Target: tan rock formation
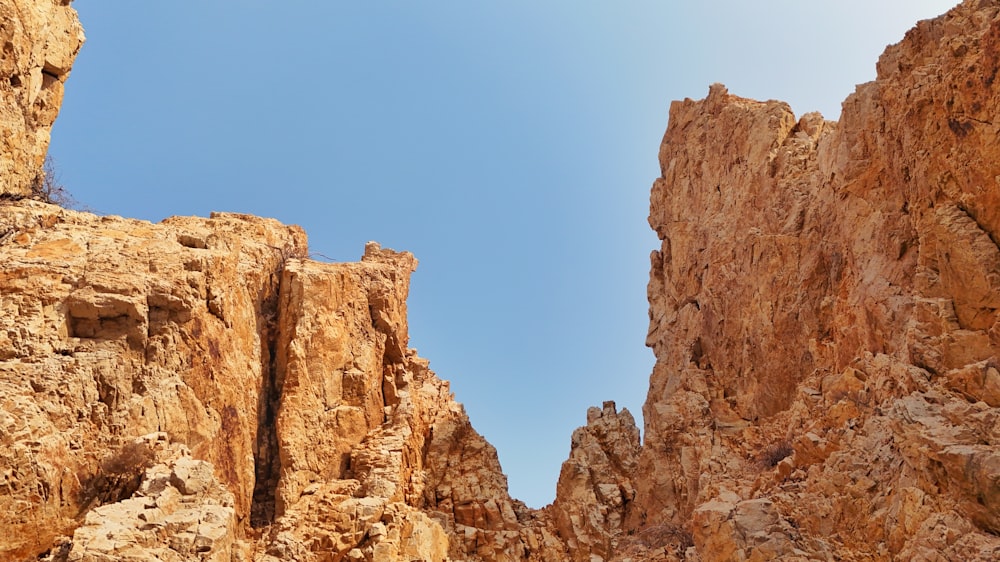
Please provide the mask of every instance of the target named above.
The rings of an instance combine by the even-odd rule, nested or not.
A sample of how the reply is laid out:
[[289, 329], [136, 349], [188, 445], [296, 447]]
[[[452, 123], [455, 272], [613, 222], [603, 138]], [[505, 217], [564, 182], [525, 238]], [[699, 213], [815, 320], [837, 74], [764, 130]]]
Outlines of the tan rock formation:
[[[0, 526], [11, 531], [0, 536], [0, 558], [45, 551], [57, 533], [69, 534], [88, 507], [86, 483], [107, 476], [101, 467], [137, 436], [160, 431], [191, 449], [193, 458], [210, 462], [233, 495], [238, 521], [248, 520], [253, 500], [258, 427], [264, 422], [263, 408], [275, 323], [280, 272], [288, 254], [305, 251], [305, 237], [301, 230], [271, 221], [237, 215], [215, 215], [212, 219], [176, 218], [157, 225], [114, 217], [98, 217], [29, 201], [0, 206], [0, 394], [2, 402], [0, 468], [6, 493], [0, 495]], [[97, 490], [109, 501], [123, 499], [116, 489]]]
[[69, 1], [43, 0], [3, 0], [0, 4], [0, 44], [3, 54], [0, 60], [0, 114], [0, 195], [28, 195], [39, 178], [49, 144], [50, 132], [62, 102], [63, 86], [76, 56], [84, 40], [83, 30]]
[[594, 557], [608, 558], [612, 551], [612, 540], [622, 533], [627, 505], [634, 499], [636, 491], [631, 478], [635, 474], [640, 447], [639, 431], [630, 412], [626, 409], [618, 413], [614, 402], [605, 402], [602, 408], [590, 407], [587, 416], [587, 425], [576, 430], [573, 435], [570, 457], [562, 466], [557, 487], [557, 497], [550, 509], [559, 535], [566, 541], [573, 560], [588, 562]]
[[[165, 463], [155, 464], [145, 470], [135, 494], [127, 499], [98, 507], [87, 513], [81, 526], [74, 532], [72, 541], [63, 543], [52, 558], [61, 558], [64, 553], [69, 560], [107, 561], [130, 560], [172, 561], [197, 560], [228, 562], [232, 559], [236, 524], [232, 494], [215, 478], [213, 466], [208, 462], [191, 459], [185, 446], [174, 444], [166, 448], [167, 434], [160, 433], [144, 436], [133, 442], [128, 450], [133, 457], [117, 459], [121, 468], [142, 468], [143, 464], [152, 464], [157, 455], [167, 457]], [[149, 458], [143, 459], [138, 451], [145, 451]]]
[[[650, 223], [663, 242], [651, 258], [649, 343], [657, 358], [646, 404], [644, 446], [630, 414], [609, 402], [588, 412], [586, 426], [575, 431], [553, 505], [534, 511], [511, 499], [494, 449], [474, 429], [447, 386], [408, 345], [406, 303], [414, 256], [369, 244], [359, 263], [310, 262], [302, 229], [255, 217], [217, 212], [207, 219], [174, 217], [159, 224], [80, 213], [14, 196], [0, 204], [0, 559], [90, 560], [519, 561], [1000, 559], [1000, 172], [995, 75], [1000, 69], [1000, 5], [970, 0], [940, 18], [920, 24], [881, 57], [877, 81], [857, 87], [837, 124], [812, 113], [797, 119], [785, 103], [742, 100], [716, 84], [705, 100], [675, 102], [660, 153], [662, 176], [652, 187]], [[59, 87], [82, 37], [68, 6], [41, 0], [0, 5], [7, 45], [0, 80], [4, 115], [23, 115], [25, 125], [6, 125], [2, 194], [23, 194], [45, 153], [37, 151], [58, 106]]]
[[[6, 493], [0, 496], [0, 526], [11, 531], [0, 535], [0, 559], [48, 554], [54, 560], [105, 560], [131, 556], [150, 559], [361, 560], [562, 560], [565, 550], [545, 517], [510, 499], [495, 451], [471, 426], [462, 406], [408, 345], [406, 299], [414, 257], [369, 244], [360, 263], [324, 264], [305, 260], [306, 240], [300, 229], [245, 215], [215, 214], [210, 219], [172, 218], [159, 224], [74, 212], [31, 200], [0, 204], [0, 328], [1, 472]], [[190, 451], [181, 457], [138, 455], [133, 441], [151, 433], [161, 449]], [[179, 471], [199, 471], [198, 491], [177, 482]], [[187, 523], [209, 518], [212, 528]]]
[[[412, 255], [383, 249], [370, 242], [360, 263], [330, 264], [294, 260], [287, 265], [282, 280], [277, 353], [276, 404], [277, 481], [274, 515], [278, 518], [262, 542], [268, 557], [301, 559], [428, 560], [462, 559], [519, 560], [528, 558], [526, 543], [537, 538], [532, 530], [521, 527], [494, 449], [472, 428], [462, 406], [454, 401], [449, 389], [407, 345], [406, 299], [410, 274], [417, 265]], [[544, 536], [546, 548], [561, 550], [562, 544]]]
[[702, 559], [916, 559], [934, 554], [949, 559], [991, 560], [1000, 555], [1000, 484], [996, 390], [1000, 212], [1000, 154], [996, 153], [1000, 101], [993, 84], [1000, 62], [1000, 7], [991, 2], [968, 1], [938, 19], [922, 22], [880, 58], [877, 81], [860, 86], [845, 102], [838, 124], [811, 113], [797, 120], [786, 104], [738, 99], [716, 84], [705, 100], [675, 102], [660, 154], [662, 176], [653, 186], [650, 221], [663, 243], [651, 260], [649, 344], [658, 356], [644, 413], [647, 433], [636, 476], [638, 496], [628, 515], [629, 531], [665, 523], [687, 527]]

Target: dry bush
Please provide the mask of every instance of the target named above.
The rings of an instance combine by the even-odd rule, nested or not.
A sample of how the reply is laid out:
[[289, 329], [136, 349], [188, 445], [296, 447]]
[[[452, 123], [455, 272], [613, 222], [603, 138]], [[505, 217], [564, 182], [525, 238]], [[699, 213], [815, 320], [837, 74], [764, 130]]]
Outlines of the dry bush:
[[768, 446], [757, 455], [757, 462], [760, 467], [766, 469], [774, 468], [779, 462], [791, 455], [794, 451], [793, 447], [788, 439], [783, 439]]
[[139, 473], [140, 475], [148, 468], [152, 466], [156, 454], [146, 441], [135, 441], [126, 444], [116, 453], [103, 460], [100, 467], [103, 474], [116, 476]]
[[306, 259], [310, 257], [307, 248], [294, 246], [291, 242], [282, 247], [271, 245], [268, 246], [278, 253], [282, 261], [282, 268], [289, 259]]
[[692, 534], [682, 526], [674, 523], [664, 523], [650, 526], [623, 539], [615, 549], [615, 557], [630, 557], [641, 559], [651, 551], [658, 552], [669, 551], [683, 559], [688, 548], [695, 546]]
[[44, 202], [58, 205], [67, 208], [72, 208], [76, 206], [76, 202], [59, 180], [59, 175], [55, 168], [54, 162], [51, 156], [46, 156], [42, 170], [37, 174], [32, 183], [30, 197]]
[[117, 451], [102, 460], [96, 473], [81, 478], [81, 489], [79, 499], [81, 513], [97, 506], [117, 502], [132, 496], [139, 487], [146, 469], [152, 467], [155, 461], [155, 452], [146, 441], [136, 441], [125, 444]]

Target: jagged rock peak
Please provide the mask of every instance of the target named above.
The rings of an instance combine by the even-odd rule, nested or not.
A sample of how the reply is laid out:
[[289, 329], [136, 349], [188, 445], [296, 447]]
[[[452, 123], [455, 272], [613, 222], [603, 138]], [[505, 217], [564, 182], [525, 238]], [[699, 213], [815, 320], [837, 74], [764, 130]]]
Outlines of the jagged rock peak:
[[[302, 229], [247, 215], [215, 213], [209, 218], [173, 217], [158, 224], [77, 212], [26, 199], [0, 204], [0, 397], [4, 447], [0, 455], [0, 472], [9, 491], [0, 500], [0, 558], [48, 557], [53, 560], [111, 560], [131, 556], [151, 559], [262, 560], [560, 560], [566, 551], [546, 517], [511, 499], [494, 448], [476, 432], [448, 387], [408, 345], [406, 305], [414, 256], [369, 244], [360, 263], [311, 262]], [[200, 474], [197, 494], [179, 472]]]
[[991, 560], [1000, 555], [1000, 473], [996, 365], [1000, 342], [1000, 249], [1000, 168], [997, 150], [1000, 99], [992, 79], [1000, 68], [1000, 4], [968, 0], [942, 17], [920, 23], [879, 59], [877, 81], [861, 85], [846, 101], [836, 124], [811, 113], [797, 119], [785, 103], [745, 101], [714, 84], [705, 100], [674, 102], [660, 152], [661, 176], [653, 185], [649, 221], [662, 243], [651, 259], [649, 337], [656, 359], [645, 409], [645, 440], [638, 464], [636, 499], [627, 509], [625, 533], [639, 534], [665, 524], [689, 533], [691, 547], [674, 553], [708, 559], [913, 559], [937, 555], [948, 559]]
[[558, 482], [556, 500], [549, 509], [559, 534], [567, 543], [573, 561], [588, 562], [596, 557], [607, 559], [611, 555], [615, 540], [622, 534], [627, 505], [635, 498], [635, 488], [632, 478], [635, 473], [640, 449], [639, 431], [630, 412], [625, 408], [619, 413], [614, 402], [606, 401], [601, 408], [591, 407], [587, 413], [587, 425], [573, 432], [569, 458], [563, 463]]
[[[75, 212], [17, 196], [0, 200], [0, 550], [0, 559], [88, 560], [425, 561], [853, 560], [1000, 559], [1000, 164], [996, 75], [1000, 68], [1000, 4], [968, 0], [940, 18], [920, 23], [880, 58], [878, 80], [856, 88], [837, 123], [813, 113], [797, 118], [784, 102], [747, 100], [713, 84], [706, 99], [674, 102], [660, 152], [661, 177], [653, 184], [649, 221], [662, 243], [651, 256], [649, 345], [657, 357], [644, 410], [643, 444], [631, 413], [608, 402], [587, 412], [587, 423], [573, 433], [553, 505], [534, 511], [510, 497], [494, 448], [476, 432], [447, 386], [410, 347], [405, 306], [416, 258], [369, 242], [359, 263], [314, 263], [301, 228], [246, 215], [214, 212], [210, 218], [173, 217], [158, 224]], [[82, 37], [67, 3], [7, 1], [0, 6], [6, 40], [0, 85], [7, 136], [1, 194], [20, 194], [37, 173], [65, 74]]]

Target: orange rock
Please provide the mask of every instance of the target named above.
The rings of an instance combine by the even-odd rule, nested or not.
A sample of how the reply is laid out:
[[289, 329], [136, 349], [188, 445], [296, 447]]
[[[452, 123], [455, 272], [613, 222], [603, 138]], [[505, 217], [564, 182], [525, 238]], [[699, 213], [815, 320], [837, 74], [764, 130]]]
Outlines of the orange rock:
[[[840, 121], [833, 124], [812, 113], [797, 119], [785, 103], [742, 100], [715, 84], [705, 100], [674, 102], [660, 154], [662, 176], [653, 185], [649, 222], [663, 243], [651, 259], [649, 343], [657, 357], [645, 410], [646, 430], [626, 532], [637, 532], [655, 522], [693, 523], [696, 550], [707, 559], [804, 556], [890, 559], [934, 551], [951, 558], [990, 559], [999, 553], [994, 452], [997, 447], [995, 389], [1000, 277], [1000, 170], [996, 123], [1000, 102], [992, 81], [1000, 65], [1000, 7], [969, 0], [938, 19], [921, 22], [880, 58], [877, 81], [862, 85], [845, 101]], [[781, 478], [757, 479], [753, 463], [731, 461], [757, 457], [730, 427], [739, 419], [752, 423], [742, 432], [760, 445], [789, 438], [800, 474], [791, 465], [778, 468]], [[767, 496], [777, 522], [793, 524], [796, 532], [753, 541], [733, 515], [739, 505]], [[715, 517], [723, 488], [736, 495], [722, 518]], [[760, 550], [762, 544], [783, 544], [792, 550]], [[912, 503], [915, 489], [921, 491], [919, 508]], [[907, 521], [902, 532], [891, 522]]]
[[0, 86], [0, 128], [5, 132], [0, 139], [0, 195], [30, 196], [41, 172], [49, 144], [51, 129], [60, 109], [65, 83], [75, 58], [84, 41], [84, 35], [75, 10], [66, 2], [53, 2], [33, 0], [11, 0], [0, 5], [0, 21], [4, 22], [3, 36], [4, 54], [0, 62], [0, 74], [4, 78]]
[[[370, 243], [359, 263], [310, 262], [302, 229], [240, 214], [168, 219], [159, 224], [73, 212], [27, 199], [0, 205], [0, 527], [0, 559], [89, 559], [194, 557], [213, 560], [496, 561], [915, 559], [996, 560], [1000, 555], [1000, 316], [1000, 161], [996, 75], [1000, 70], [1000, 6], [968, 0], [940, 18], [920, 23], [879, 59], [877, 81], [857, 87], [836, 124], [812, 113], [796, 118], [786, 103], [743, 99], [714, 84], [705, 100], [674, 102], [660, 154], [661, 176], [653, 185], [649, 221], [662, 243], [651, 256], [649, 345], [655, 354], [641, 447], [632, 415], [609, 402], [587, 412], [587, 425], [574, 432], [553, 505], [533, 511], [510, 497], [494, 448], [472, 426], [461, 404], [408, 344], [406, 303], [415, 257]], [[36, 175], [65, 77], [82, 38], [73, 11], [60, 3], [18, 0], [0, 12], [20, 22], [0, 71], [1, 117], [8, 134], [0, 193], [20, 194]], [[35, 130], [17, 120], [34, 111]]]

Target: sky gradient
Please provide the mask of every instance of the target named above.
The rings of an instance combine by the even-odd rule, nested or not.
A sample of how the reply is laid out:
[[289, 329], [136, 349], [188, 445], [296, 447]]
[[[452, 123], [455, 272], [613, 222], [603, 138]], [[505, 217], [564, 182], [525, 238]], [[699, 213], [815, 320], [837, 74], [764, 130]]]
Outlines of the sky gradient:
[[497, 448], [514, 496], [537, 508], [553, 500], [560, 463], [568, 456], [571, 432], [586, 421], [586, 408], [610, 399], [631, 410], [639, 422], [654, 356], [644, 345], [648, 319], [645, 294], [650, 252], [659, 245], [647, 224], [649, 187], [659, 171], [656, 158], [671, 100], [705, 97], [710, 83], [722, 82], [737, 96], [788, 101], [797, 114], [817, 110], [837, 120], [841, 101], [860, 83], [874, 79], [876, 59], [887, 44], [897, 42], [916, 21], [945, 12], [955, 0], [708, 2], [631, 1], [381, 2], [125, 2], [75, 1], [88, 38], [72, 72], [50, 150], [63, 183], [76, 199], [97, 212], [159, 221], [168, 216], [230, 211], [269, 216], [307, 229], [311, 250], [338, 261], [358, 260], [368, 239], [415, 254], [421, 262], [410, 287], [410, 343], [452, 387], [476, 427]]

